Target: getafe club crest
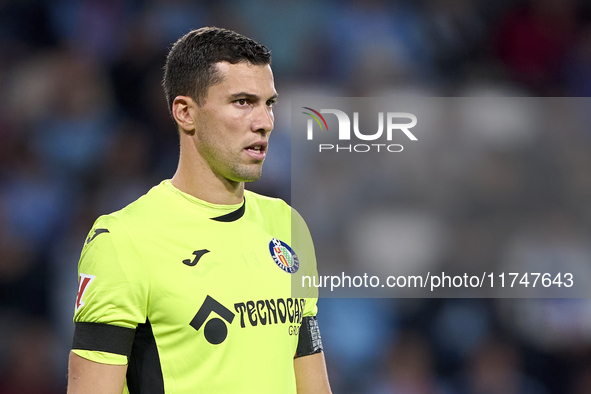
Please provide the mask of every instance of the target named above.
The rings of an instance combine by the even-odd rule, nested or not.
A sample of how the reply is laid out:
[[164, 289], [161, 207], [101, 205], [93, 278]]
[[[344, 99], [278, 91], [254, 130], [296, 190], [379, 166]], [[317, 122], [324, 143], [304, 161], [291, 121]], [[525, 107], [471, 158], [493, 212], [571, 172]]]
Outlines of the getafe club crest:
[[297, 272], [299, 268], [299, 260], [295, 252], [284, 242], [273, 237], [269, 244], [270, 253], [276, 265], [284, 271], [291, 274]]

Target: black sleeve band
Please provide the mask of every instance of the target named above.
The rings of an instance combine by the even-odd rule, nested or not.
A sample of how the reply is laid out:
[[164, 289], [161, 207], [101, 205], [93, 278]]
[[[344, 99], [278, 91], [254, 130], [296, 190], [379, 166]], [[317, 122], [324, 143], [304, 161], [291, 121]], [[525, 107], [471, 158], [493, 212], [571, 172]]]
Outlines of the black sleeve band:
[[323, 350], [321, 338], [316, 316], [312, 316], [310, 317], [304, 317], [300, 329], [298, 343], [295, 357], [298, 357], [310, 355], [321, 352]]
[[130, 356], [136, 330], [134, 329], [117, 326], [102, 323], [76, 322], [75, 327], [72, 349], [107, 352], [126, 356]]

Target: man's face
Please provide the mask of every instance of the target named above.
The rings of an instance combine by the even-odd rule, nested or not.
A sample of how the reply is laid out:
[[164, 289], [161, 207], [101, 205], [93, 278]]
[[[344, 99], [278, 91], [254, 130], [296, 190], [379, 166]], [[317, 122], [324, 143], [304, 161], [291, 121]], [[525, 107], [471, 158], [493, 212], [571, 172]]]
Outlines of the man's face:
[[246, 63], [231, 64], [226, 62], [221, 62], [216, 65], [223, 78], [222, 82], [210, 87], [204, 104], [196, 110], [194, 142], [198, 152], [216, 176], [234, 182], [243, 182], [254, 181], [260, 178], [264, 159], [266, 155], [269, 136], [274, 124], [274, 118], [272, 107], [277, 97], [270, 65], [257, 66]]

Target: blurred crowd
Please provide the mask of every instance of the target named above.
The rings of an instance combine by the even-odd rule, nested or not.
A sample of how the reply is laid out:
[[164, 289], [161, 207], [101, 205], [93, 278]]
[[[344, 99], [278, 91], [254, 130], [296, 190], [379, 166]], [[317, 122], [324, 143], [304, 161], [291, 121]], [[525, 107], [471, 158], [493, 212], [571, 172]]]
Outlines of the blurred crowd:
[[[435, 97], [464, 96], [587, 97], [591, 95], [591, 4], [584, 0], [301, 0], [220, 0], [215, 2], [179, 0], [0, 0], [0, 275], [0, 393], [49, 394], [64, 392], [77, 282], [77, 261], [85, 238], [97, 216], [120, 209], [175, 172], [178, 155], [177, 136], [160, 85], [165, 55], [172, 42], [191, 29], [211, 25], [234, 29], [271, 48], [276, 85], [280, 95], [268, 159], [261, 180], [249, 186], [253, 190], [290, 201], [290, 162], [290, 96], [366, 97], [410, 94]], [[321, 299], [319, 316], [334, 393], [468, 394], [591, 393], [591, 305], [587, 300], [423, 299]], [[381, 191], [400, 207], [437, 208], [445, 228], [453, 227], [452, 239], [436, 258], [464, 265], [505, 259], [591, 262], [588, 238], [591, 234], [591, 130], [562, 123], [534, 135], [487, 139], [486, 130], [474, 139], [455, 137], [456, 152], [441, 144], [438, 164], [454, 167], [454, 178], [438, 179], [438, 167], [416, 165], [407, 176], [392, 170], [397, 186]], [[319, 264], [337, 251], [338, 227], [321, 204], [309, 224], [318, 246]], [[327, 182], [331, 175], [329, 164], [323, 170]]]

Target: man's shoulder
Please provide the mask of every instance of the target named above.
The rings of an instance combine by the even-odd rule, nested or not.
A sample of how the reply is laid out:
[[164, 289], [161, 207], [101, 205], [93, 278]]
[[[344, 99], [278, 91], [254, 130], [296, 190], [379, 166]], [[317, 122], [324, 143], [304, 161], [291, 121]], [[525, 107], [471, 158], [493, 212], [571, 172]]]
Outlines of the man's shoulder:
[[250, 191], [245, 190], [245, 198], [248, 204], [254, 208], [255, 214], [267, 221], [271, 220], [283, 223], [291, 223], [292, 228], [301, 227], [308, 229], [304, 219], [296, 209], [280, 198], [276, 198], [263, 195]]
[[244, 193], [246, 199], [255, 201], [260, 204], [274, 206], [290, 206], [283, 199], [264, 195], [249, 190], [245, 190]]
[[108, 214], [103, 215], [96, 220], [100, 222], [108, 223], [112, 225], [131, 225], [153, 220], [157, 216], [159, 215], [163, 208], [167, 206], [166, 201], [166, 194], [162, 183], [153, 187], [145, 194], [141, 196], [123, 208]]
[[245, 189], [245, 197], [246, 203], [254, 208], [261, 213], [270, 214], [274, 213], [277, 214], [283, 214], [290, 215], [292, 210], [291, 206], [283, 200], [279, 198], [267, 196], [251, 191]]

